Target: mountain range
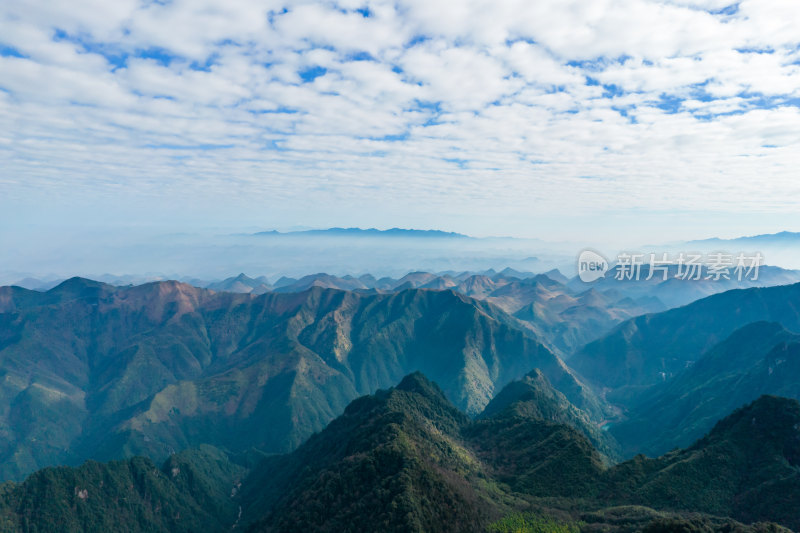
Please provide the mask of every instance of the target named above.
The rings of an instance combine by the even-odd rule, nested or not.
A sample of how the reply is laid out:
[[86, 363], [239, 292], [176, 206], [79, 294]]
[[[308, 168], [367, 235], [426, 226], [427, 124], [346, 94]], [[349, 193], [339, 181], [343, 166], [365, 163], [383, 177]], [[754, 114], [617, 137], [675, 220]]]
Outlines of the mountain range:
[[663, 382], [690, 366], [700, 358], [703, 353], [726, 338], [737, 329], [753, 322], [764, 321], [777, 322], [794, 331], [800, 331], [800, 284], [729, 291], [702, 299], [686, 306], [659, 313], [642, 315], [622, 323], [606, 336], [586, 345], [570, 359], [570, 365], [593, 382], [622, 393]]
[[519, 321], [494, 306], [451, 291], [409, 289], [389, 294], [363, 294], [315, 287], [299, 293], [238, 294], [213, 292], [174, 282], [161, 282], [132, 287], [116, 287], [75, 277], [44, 293], [16, 288], [0, 288], [0, 396], [0, 429], [5, 437], [0, 448], [0, 477], [15, 480], [38, 468], [52, 464], [74, 464], [88, 458], [111, 459], [140, 454], [161, 460], [172, 452], [203, 443], [238, 450], [253, 446], [267, 452], [290, 451], [340, 413], [351, 399], [397, 382], [403, 375], [420, 369], [436, 379], [456, 406], [471, 414], [479, 413], [501, 387], [536, 367], [572, 402], [595, 419], [603, 418], [603, 407], [591, 391]]
[[763, 394], [771, 394], [800, 399], [800, 336], [789, 332], [781, 324], [770, 322], [756, 322], [738, 329], [726, 339], [706, 352], [697, 362], [670, 380], [647, 391], [630, 408], [627, 420], [611, 427], [609, 431], [621, 441], [632, 445], [625, 455], [642, 452], [652, 455], [664, 452], [675, 447], [687, 445], [704, 434], [721, 415]]
[[772, 234], [764, 234], [738, 237], [729, 239], [716, 238], [688, 241], [687, 245], [745, 245], [749, 246], [770, 245], [777, 245], [786, 246], [797, 245], [800, 240], [800, 233], [787, 231], [784, 231]]
[[700, 300], [687, 306], [660, 313], [641, 316], [623, 323], [605, 337], [588, 344], [569, 360], [570, 366], [593, 386], [598, 395], [620, 411], [620, 418], [605, 425], [621, 446], [623, 457], [639, 453], [658, 455], [678, 446], [686, 446], [709, 431], [715, 423], [733, 409], [766, 394], [800, 399], [800, 338], [796, 332], [800, 331], [800, 284], [784, 286], [730, 291]]
[[[602, 279], [588, 285], [577, 278], [569, 279], [555, 269], [540, 275], [506, 268], [501, 271], [488, 270], [480, 272], [411, 272], [399, 278], [384, 277], [377, 278], [369, 274], [337, 276], [324, 273], [311, 274], [300, 278], [281, 277], [270, 283], [265, 276], [249, 277], [243, 273], [226, 279], [212, 282], [195, 279], [184, 280], [188, 284], [217, 291], [259, 295], [268, 292], [288, 293], [305, 291], [313, 287], [329, 288], [364, 293], [390, 293], [412, 288], [455, 291], [473, 298], [489, 302], [527, 323], [542, 343], [565, 359], [585, 344], [606, 334], [615, 326], [629, 318], [684, 305], [701, 298], [735, 288], [782, 285], [800, 282], [800, 272], [763, 266], [758, 279], [682, 280], [672, 276], [664, 282], [659, 275], [647, 281], [645, 273], [640, 280], [621, 280], [612, 272]], [[133, 284], [133, 278], [105, 276], [101, 280], [112, 285], [125, 286]], [[25, 288], [48, 290], [56, 284], [30, 280], [20, 280]]]
[[[45, 291], [0, 287], [0, 478], [0, 531], [104, 531], [116, 523], [131, 524], [130, 531], [250, 530], [255, 531], [486, 531], [540, 531], [779, 530], [763, 520], [800, 528], [795, 502], [800, 492], [800, 284], [727, 290], [668, 310], [654, 295], [660, 284], [644, 290], [625, 283], [577, 285], [554, 272], [539, 275], [508, 269], [501, 272], [413, 272], [399, 279], [317, 275], [299, 279], [234, 278], [210, 290], [170, 280], [122, 287], [75, 277]], [[774, 270], [768, 280], [779, 282], [788, 272]]]
[[124, 523], [128, 531], [227, 531], [233, 527], [251, 532], [326, 531], [503, 531], [517, 523], [547, 524], [547, 531], [786, 531], [772, 521], [790, 528], [800, 527], [796, 503], [800, 493], [800, 402], [766, 395], [732, 413], [692, 446], [655, 459], [640, 457], [608, 468], [586, 438], [572, 427], [537, 416], [549, 409], [548, 402], [530, 406], [531, 399], [519, 400], [474, 421], [453, 406], [437, 385], [418, 373], [405, 377], [396, 387], [354, 400], [344, 413], [290, 454], [262, 457], [231, 457], [208, 447], [171, 456], [161, 468], [140, 457], [104, 465], [90, 462], [78, 468], [49, 468], [18, 484], [6, 484], [0, 494], [0, 517], [5, 531], [98, 531]]

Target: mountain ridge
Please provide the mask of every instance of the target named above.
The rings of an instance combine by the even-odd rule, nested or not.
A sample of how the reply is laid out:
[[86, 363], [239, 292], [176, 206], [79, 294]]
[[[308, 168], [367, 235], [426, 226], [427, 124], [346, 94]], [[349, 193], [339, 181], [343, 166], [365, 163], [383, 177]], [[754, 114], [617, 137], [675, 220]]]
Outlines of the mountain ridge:
[[[365, 294], [313, 287], [302, 293], [240, 294], [210, 291], [175, 282], [156, 282], [142, 286], [116, 287], [87, 280], [72, 279], [45, 293], [11, 289], [0, 292], [0, 302], [7, 312], [0, 314], [0, 369], [6, 377], [0, 383], [0, 396], [6, 401], [0, 411], [0, 428], [9, 436], [0, 449], [3, 477], [17, 479], [27, 472], [52, 463], [75, 464], [86, 458], [109, 459], [142, 454], [160, 460], [172, 452], [204, 442], [236, 450], [245, 442], [271, 452], [289, 451], [340, 413], [350, 400], [396, 382], [411, 370], [422, 370], [438, 379], [452, 401], [469, 412], [478, 413], [501, 386], [538, 366], [576, 405], [601, 418], [603, 408], [591, 392], [577, 380], [559, 358], [544, 347], [517, 320], [493, 306], [447, 290], [410, 289], [390, 294]], [[40, 363], [30, 365], [31, 353]]]
[[800, 331], [800, 302], [800, 283], [784, 286], [737, 289], [710, 296], [684, 306], [659, 313], [642, 315], [622, 323], [606, 336], [586, 345], [570, 359], [570, 365], [582, 375], [597, 384], [622, 391], [651, 386], [673, 376], [699, 357], [707, 350], [744, 325], [763, 320], [780, 322], [784, 327]]
[[800, 400], [800, 335], [791, 333], [777, 322], [753, 322], [735, 331], [727, 338], [709, 350], [693, 365], [666, 382], [643, 394], [629, 411], [627, 420], [612, 425], [610, 431], [626, 448], [626, 456], [636, 452], [657, 455], [675, 447], [686, 447], [712, 428], [714, 423], [738, 406], [754, 400], [765, 393]]
[[777, 233], [767, 234], [762, 234], [736, 237], [727, 239], [715, 237], [704, 239], [688, 241], [688, 245], [697, 244], [736, 243], [757, 243], [780, 244], [789, 244], [800, 240], [800, 232], [782, 231]]
[[42, 531], [61, 523], [60, 531], [105, 531], [124, 520], [129, 531], [228, 531], [232, 525], [245, 531], [486, 531], [493, 524], [520, 522], [520, 512], [533, 513], [532, 522], [558, 520], [569, 531], [700, 531], [785, 532], [772, 520], [797, 529], [800, 523], [795, 501], [800, 497], [800, 402], [766, 395], [728, 415], [692, 446], [652, 459], [641, 457], [607, 468], [584, 435], [569, 426], [544, 419], [514, 400], [494, 414], [474, 421], [453, 406], [440, 387], [420, 373], [405, 376], [396, 386], [356, 399], [337, 418], [291, 453], [267, 456], [240, 456], [237, 463], [211, 446], [171, 456], [160, 469], [147, 459], [135, 458], [105, 465], [91, 462], [77, 468], [51, 468], [35, 473], [22, 483], [6, 483], [0, 490], [0, 523], [6, 531]]

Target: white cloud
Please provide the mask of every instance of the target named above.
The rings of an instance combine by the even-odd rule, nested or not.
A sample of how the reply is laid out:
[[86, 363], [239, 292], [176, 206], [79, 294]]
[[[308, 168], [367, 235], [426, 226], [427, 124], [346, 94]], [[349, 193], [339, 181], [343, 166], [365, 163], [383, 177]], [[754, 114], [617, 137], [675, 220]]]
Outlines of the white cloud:
[[[241, 205], [304, 209], [310, 198], [325, 198], [329, 214], [363, 208], [365, 217], [399, 216], [419, 209], [528, 216], [532, 203], [539, 213], [603, 209], [794, 210], [795, 170], [800, 162], [798, 98], [800, 94], [800, 12], [793, 1], [742, 1], [735, 12], [726, 1], [531, 1], [521, 0], [451, 2], [444, 0], [314, 2], [183, 0], [164, 2], [33, 1], [0, 6], [0, 184], [5, 202], [78, 196], [119, 202], [173, 190], [205, 207], [234, 194]], [[315, 67], [319, 77], [305, 81], [301, 73]]]

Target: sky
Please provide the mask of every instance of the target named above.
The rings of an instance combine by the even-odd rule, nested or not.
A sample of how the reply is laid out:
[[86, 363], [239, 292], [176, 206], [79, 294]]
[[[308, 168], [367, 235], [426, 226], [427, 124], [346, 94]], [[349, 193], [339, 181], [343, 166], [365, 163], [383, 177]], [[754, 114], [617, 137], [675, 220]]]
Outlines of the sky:
[[18, 247], [46, 249], [60, 243], [124, 238], [132, 233], [208, 232], [338, 226], [432, 228], [480, 236], [507, 235], [587, 242], [607, 240], [649, 242], [800, 230], [800, 11], [795, 0], [686, 0], [664, 1], [638, 0], [428, 0], [309, 2], [226, 0], [27, 0], [0, 2], [0, 243], [10, 258]]

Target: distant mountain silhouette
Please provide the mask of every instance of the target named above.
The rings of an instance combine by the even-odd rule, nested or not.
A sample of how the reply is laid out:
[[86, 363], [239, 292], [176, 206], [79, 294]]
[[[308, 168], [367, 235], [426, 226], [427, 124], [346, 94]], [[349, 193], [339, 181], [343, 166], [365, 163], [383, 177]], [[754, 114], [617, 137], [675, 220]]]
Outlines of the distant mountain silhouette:
[[795, 245], [800, 243], [800, 232], [795, 232], [784, 231], [772, 234], [763, 234], [751, 236], [744, 236], [730, 239], [712, 238], [700, 240], [688, 241], [687, 244], [692, 245], [738, 244], [757, 245]]
[[333, 227], [335, 228], [280, 232], [275, 230], [259, 232], [254, 234], [256, 236], [335, 236], [358, 237], [401, 237], [424, 238], [455, 238], [462, 239], [471, 237], [459, 233], [436, 230], [425, 230], [394, 228], [383, 230], [372, 228], [365, 229], [353, 227], [354, 228], [345, 228]]

